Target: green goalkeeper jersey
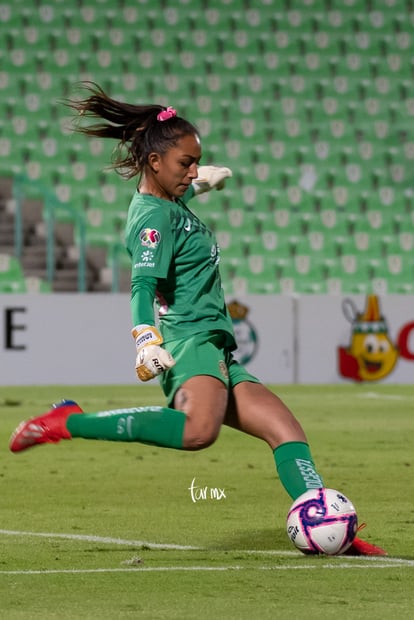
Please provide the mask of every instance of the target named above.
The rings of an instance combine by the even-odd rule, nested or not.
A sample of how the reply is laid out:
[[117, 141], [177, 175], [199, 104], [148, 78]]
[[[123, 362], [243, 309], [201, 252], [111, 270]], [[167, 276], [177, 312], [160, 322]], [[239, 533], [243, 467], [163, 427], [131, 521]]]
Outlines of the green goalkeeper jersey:
[[219, 270], [220, 253], [217, 242], [213, 234], [187, 206], [185, 201], [194, 195], [191, 187], [184, 197], [174, 202], [135, 192], [129, 208], [126, 229], [126, 247], [132, 261], [132, 272], [131, 311], [133, 324], [154, 324], [154, 297], [157, 301], [159, 317], [159, 327], [165, 342], [208, 331], [220, 331], [226, 333], [226, 346], [235, 349], [235, 343], [232, 324], [226, 307]]

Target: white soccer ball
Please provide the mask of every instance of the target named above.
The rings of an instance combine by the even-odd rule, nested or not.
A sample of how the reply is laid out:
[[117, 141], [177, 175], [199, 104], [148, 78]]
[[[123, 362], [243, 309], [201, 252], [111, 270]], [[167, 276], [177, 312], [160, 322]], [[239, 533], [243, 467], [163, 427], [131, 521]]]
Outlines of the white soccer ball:
[[321, 488], [307, 491], [294, 501], [287, 515], [287, 532], [290, 539], [299, 550], [306, 554], [340, 555], [348, 549], [354, 540], [357, 530], [358, 522], [356, 510], [350, 500], [336, 489]]

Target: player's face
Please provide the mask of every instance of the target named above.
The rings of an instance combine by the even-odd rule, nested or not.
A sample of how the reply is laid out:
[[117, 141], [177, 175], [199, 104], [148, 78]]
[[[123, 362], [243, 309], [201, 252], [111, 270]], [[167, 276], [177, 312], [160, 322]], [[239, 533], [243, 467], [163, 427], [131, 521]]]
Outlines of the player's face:
[[187, 135], [179, 139], [176, 146], [172, 147], [164, 154], [158, 155], [157, 161], [156, 172], [154, 180], [163, 194], [169, 199], [183, 196], [191, 184], [193, 180], [197, 178], [197, 169], [201, 156], [201, 148], [198, 136], [194, 135]]

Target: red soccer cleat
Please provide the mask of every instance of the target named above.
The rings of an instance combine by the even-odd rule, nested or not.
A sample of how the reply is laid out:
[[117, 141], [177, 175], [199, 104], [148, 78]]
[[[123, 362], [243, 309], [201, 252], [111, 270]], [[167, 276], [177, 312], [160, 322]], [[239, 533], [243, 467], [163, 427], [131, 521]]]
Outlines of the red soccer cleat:
[[11, 437], [9, 445], [11, 452], [18, 452], [39, 444], [48, 443], [57, 443], [62, 439], [71, 439], [71, 436], [66, 427], [66, 422], [69, 415], [83, 412], [76, 402], [69, 400], [63, 400], [59, 403], [55, 404], [49, 412], [22, 422], [16, 429]]
[[[387, 552], [381, 548], [377, 546], [362, 540], [357, 537], [355, 537], [350, 547], [345, 551], [344, 555], [357, 556], [383, 556], [387, 555]], [[359, 526], [358, 531], [364, 528], [367, 525], [364, 523]]]

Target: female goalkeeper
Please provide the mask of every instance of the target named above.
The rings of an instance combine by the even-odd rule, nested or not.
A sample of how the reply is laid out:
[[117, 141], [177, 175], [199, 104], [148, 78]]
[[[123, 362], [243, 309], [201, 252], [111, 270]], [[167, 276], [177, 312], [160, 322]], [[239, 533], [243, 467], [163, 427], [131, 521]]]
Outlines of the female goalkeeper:
[[[118, 147], [112, 166], [126, 178], [137, 177], [137, 187], [130, 204], [126, 228], [126, 247], [132, 262], [131, 301], [132, 333], [136, 346], [136, 374], [142, 382], [158, 376], [167, 401], [168, 407], [137, 407], [113, 411], [86, 413], [73, 401], [64, 401], [54, 406], [48, 413], [21, 423], [12, 436], [9, 449], [17, 453], [37, 444], [58, 442], [62, 439], [78, 438], [136, 442], [183, 450], [199, 450], [213, 444], [224, 424], [265, 441], [272, 451], [280, 481], [293, 500], [309, 489], [323, 487], [323, 481], [315, 467], [304, 431], [287, 406], [233, 358], [232, 353], [236, 347], [231, 321], [227, 311], [219, 273], [220, 252], [214, 235], [186, 205], [193, 196], [213, 188], [220, 189], [231, 172], [228, 168], [199, 166], [202, 152], [198, 130], [174, 110], [157, 105], [132, 105], [113, 100], [97, 85], [86, 84], [88, 98], [68, 103], [82, 118], [100, 119], [92, 124], [79, 124], [77, 130], [87, 135], [118, 140]], [[383, 551], [356, 538], [351, 553], [377, 554]], [[154, 299], [158, 307], [158, 321], [154, 315]]]

